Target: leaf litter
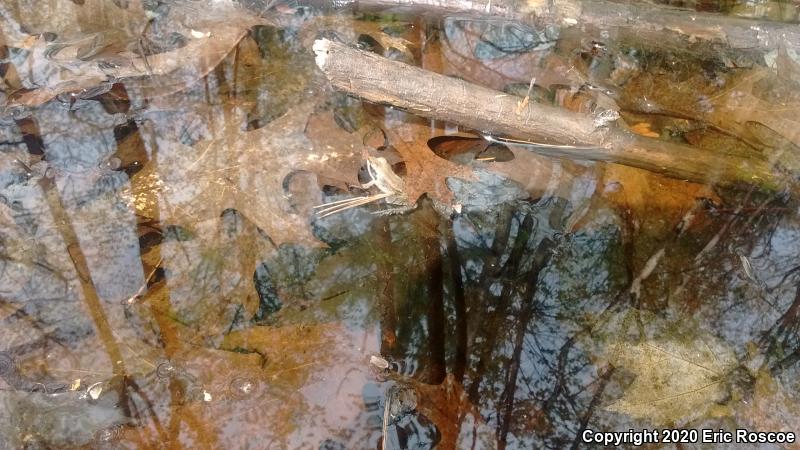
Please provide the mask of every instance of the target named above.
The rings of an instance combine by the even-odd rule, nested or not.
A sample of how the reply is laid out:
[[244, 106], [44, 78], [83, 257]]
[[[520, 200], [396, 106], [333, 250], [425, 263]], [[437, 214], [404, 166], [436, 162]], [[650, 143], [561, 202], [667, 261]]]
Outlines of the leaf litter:
[[[131, 28], [96, 30], [68, 38], [72, 30], [65, 23], [62, 28], [40, 30], [38, 36], [31, 35], [21, 44], [28, 55], [13, 66], [19, 83], [7, 107], [39, 105], [61, 94], [72, 93], [85, 95], [98, 85], [130, 81], [130, 88], [145, 92], [149, 96], [157, 96], [184, 89], [188, 85], [201, 79], [217, 66], [254, 25], [267, 23], [260, 19], [224, 3], [218, 3], [212, 8], [199, 8], [186, 2], [178, 2], [170, 7], [168, 13], [150, 19], [147, 11], [140, 6], [137, 23], [139, 33], [155, 30], [169, 30], [169, 36], [154, 36], [158, 39], [170, 39], [183, 45], [155, 52], [145, 50], [142, 43], [150, 37], [120, 31]], [[59, 37], [54, 41], [46, 39], [53, 33]], [[126, 25], [136, 29], [133, 22]]]
[[[365, 386], [376, 381], [366, 370], [379, 338], [371, 308], [363, 300], [386, 288], [386, 278], [377, 277], [380, 259], [407, 258], [407, 271], [420, 278], [417, 238], [401, 218], [379, 219], [376, 233], [363, 232], [363, 224], [351, 224], [353, 236], [368, 236], [372, 243], [298, 253], [297, 259], [321, 259], [310, 279], [280, 293], [282, 300], [298, 300], [278, 314], [263, 313], [263, 290], [257, 289], [252, 276], [280, 249], [322, 246], [318, 236], [329, 227], [311, 220], [311, 206], [323, 196], [313, 180], [342, 191], [358, 184], [365, 130], [344, 131], [320, 99], [294, 95], [306, 90], [304, 80], [293, 80], [292, 93], [271, 92], [279, 107], [264, 111], [264, 100], [249, 97], [264, 79], [262, 73], [245, 80], [233, 76], [237, 87], [213, 82], [231, 76], [224, 58], [246, 64], [253, 51], [247, 30], [265, 22], [247, 13], [225, 11], [226, 22], [207, 14], [187, 15], [183, 1], [151, 25], [178, 30], [175, 43], [157, 40], [136, 44], [148, 22], [138, 2], [114, 2], [129, 20], [134, 33], [104, 33], [103, 27], [88, 27], [73, 35], [61, 31], [75, 24], [11, 28], [19, 52], [4, 80], [12, 88], [11, 104], [34, 106], [53, 98], [102, 96], [109, 82], [121, 81], [134, 94], [152, 98], [151, 109], [174, 109], [163, 115], [142, 113], [151, 123], [138, 122], [147, 157], [128, 184], [120, 188], [142, 227], [156, 222], [162, 240], [140, 256], [153, 269], [136, 291], [131, 308], [106, 305], [129, 372], [138, 387], [127, 392], [142, 422], [134, 426], [107, 410], [76, 405], [90, 416], [109, 414], [105, 421], [85, 421], [75, 442], [60, 442], [60, 429], [37, 436], [51, 444], [81, 445], [107, 432], [122, 443], [147, 447], [171, 438], [199, 445], [245, 447], [262, 445], [265, 438], [284, 446], [337, 441], [356, 447], [377, 442], [375, 430], [363, 425], [383, 413], [372, 411]], [[702, 188], [619, 167], [580, 166], [539, 157], [521, 148], [511, 148], [512, 161], [458, 164], [436, 156], [427, 145], [434, 128], [412, 123], [385, 131], [405, 166], [404, 183], [414, 204], [425, 194], [449, 212], [458, 211], [470, 187], [498, 173], [532, 195], [567, 195], [564, 186], [592, 179], [605, 190], [590, 199], [607, 201], [624, 214], [660, 223], [651, 234], [662, 235], [690, 211], [699, 196], [722, 201]], [[608, 405], [610, 411], [661, 424], [677, 424], [719, 415], [729, 389], [726, 378], [737, 364], [731, 349], [720, 341], [706, 337], [654, 340], [616, 345], [612, 363], [635, 377], [620, 399]], [[41, 227], [33, 233], [21, 233], [23, 219], [7, 194], [27, 184], [13, 181], [0, 204], [4, 250], [19, 256], [4, 267], [18, 300], [38, 295], [34, 283], [77, 287], [76, 279], [101, 278], [101, 267], [71, 267], [72, 254], [46, 233], [58, 227], [36, 215]], [[519, 37], [519, 28], [478, 23], [461, 27], [471, 35], [463, 42], [450, 29], [447, 44], [459, 71], [500, 88], [508, 81], [524, 81], [550, 47], [547, 42], [504, 42], [504, 29]], [[417, 411], [435, 423], [444, 448], [479, 441], [486, 447], [494, 445], [496, 423], [486, 424], [493, 412], [464, 380], [448, 375], [440, 385], [429, 385], [405, 376], [399, 379], [418, 393]], [[756, 111], [746, 112], [739, 95], [723, 93], [709, 99], [716, 111], [701, 119], [774, 148], [794, 146], [792, 118], [772, 114], [773, 73], [757, 69], [740, 77], [747, 104], [757, 103]], [[85, 348], [52, 352], [65, 360], [41, 370], [100, 378], [107, 375], [108, 361], [93, 354], [106, 343], [97, 335], [79, 340]], [[403, 24], [403, 38], [374, 22], [358, 21], [349, 37], [367, 35], [388, 55], [395, 51], [408, 60], [429, 47], [414, 42], [415, 25]], [[754, 409], [753, 423], [775, 428], [786, 422], [780, 411], [765, 406], [772, 398], [788, 409], [794, 404], [788, 388], [760, 374], [761, 403]], [[48, 314], [29, 308], [34, 320], [17, 322], [3, 332], [25, 345], [23, 325], [69, 316], [61, 307]], [[177, 136], [165, 116], [180, 122], [183, 115], [205, 116], [206, 123], [189, 136]], [[310, 175], [309, 198], [290, 199], [286, 183], [296, 172]], [[793, 70], [779, 53], [778, 83], [791, 86]], [[222, 104], [191, 105], [200, 93], [229, 96]], [[186, 103], [175, 108], [160, 95], [184, 90]], [[83, 196], [84, 205], [106, 205], [97, 195], [117, 192], [112, 189]], [[77, 317], [76, 323], [60, 324], [65, 334], [93, 325]], [[560, 408], [544, 408], [532, 392], [530, 409], [552, 414]], [[580, 233], [596, 225], [590, 216], [568, 231]], [[489, 196], [470, 212], [469, 221], [492, 205]], [[515, 51], [525, 55], [524, 66], [505, 63]], [[403, 251], [395, 251], [378, 237], [387, 232], [389, 244], [403, 242]], [[55, 319], [43, 335], [46, 341], [58, 330]], [[481, 265], [472, 261], [463, 271], [465, 279]], [[17, 361], [28, 371], [39, 354], [30, 354], [30, 360]], [[88, 0], [85, 10], [68, 3], [69, 10], [86, 11], [97, 6]], [[658, 135], [645, 124], [638, 129], [654, 138]], [[4, 320], [17, 314], [4, 303]], [[44, 39], [47, 32], [59, 32], [57, 41]], [[115, 389], [96, 390], [98, 400]], [[120, 12], [110, 6], [101, 11], [109, 16]], [[302, 31], [313, 36], [318, 23]], [[180, 13], [192, 20], [172, 22]], [[66, 167], [72, 159], [54, 160]], [[478, 247], [466, 249], [467, 259]], [[40, 31], [26, 36], [22, 29]], [[86, 234], [102, 233], [89, 227]]]

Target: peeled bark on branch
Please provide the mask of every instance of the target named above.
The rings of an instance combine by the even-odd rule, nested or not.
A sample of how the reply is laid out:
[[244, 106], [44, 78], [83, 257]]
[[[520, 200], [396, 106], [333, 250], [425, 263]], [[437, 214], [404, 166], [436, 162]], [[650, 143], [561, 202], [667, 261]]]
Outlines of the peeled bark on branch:
[[640, 136], [618, 127], [597, 126], [595, 117], [547, 105], [532, 103], [521, 109], [517, 97], [396, 61], [325, 39], [315, 41], [316, 62], [335, 88], [374, 103], [390, 105], [424, 117], [450, 122], [485, 133], [553, 145], [549, 147], [530, 147], [531, 151], [544, 155], [584, 160], [613, 162], [652, 171], [680, 179], [729, 185], [743, 182], [773, 189], [778, 183], [769, 163], [763, 159], [722, 155], [693, 147]]
[[800, 28], [796, 24], [753, 20], [712, 13], [706, 13], [644, 3], [619, 2], [604, 0], [530, 0], [522, 4], [512, 0], [340, 0], [333, 3], [336, 8], [348, 8], [366, 11], [387, 11], [429, 16], [434, 15], [443, 16], [464, 15], [479, 18], [503, 18], [538, 24], [553, 24], [565, 27], [578, 27], [591, 26], [603, 29], [616, 27], [646, 38], [651, 42], [674, 43], [676, 37], [692, 40], [700, 39], [723, 44], [734, 50], [753, 50], [768, 51], [777, 49], [781, 45], [800, 50]]
[[[574, 4], [579, 14], [576, 20], [580, 23], [586, 23], [601, 27], [620, 27], [638, 34], [650, 34], [655, 38], [668, 33], [683, 35], [691, 40], [700, 39], [722, 43], [735, 50], [750, 49], [764, 51], [776, 50], [782, 45], [800, 49], [800, 28], [795, 24], [754, 20], [711, 13], [694, 12], [649, 4], [636, 4], [589, 0], [571, 1], [555, 3], [557, 4]], [[561, 7], [562, 12], [568, 9]]]

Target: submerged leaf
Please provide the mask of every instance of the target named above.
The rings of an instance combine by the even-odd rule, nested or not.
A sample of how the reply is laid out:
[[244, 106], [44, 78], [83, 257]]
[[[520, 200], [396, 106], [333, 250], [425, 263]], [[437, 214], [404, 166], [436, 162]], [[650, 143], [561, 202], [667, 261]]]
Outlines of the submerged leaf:
[[233, 123], [220, 138], [199, 143], [193, 148], [174, 142], [160, 140], [158, 166], [153, 163], [146, 165], [134, 178], [134, 184], [139, 181], [160, 192], [165, 198], [161, 219], [167, 222], [191, 226], [198, 221], [218, 217], [222, 211], [232, 208], [240, 212], [265, 232], [276, 246], [289, 242], [320, 245], [319, 241], [311, 235], [304, 211], [293, 211], [284, 193], [284, 180], [292, 171], [304, 170], [344, 182], [355, 180], [360, 162], [360, 137], [357, 133], [351, 134], [331, 126], [325, 138], [313, 143], [304, 134], [314, 103], [306, 103], [295, 107], [290, 112], [255, 131], [240, 132]]
[[[359, 339], [342, 325], [332, 323], [300, 326], [259, 326], [230, 333], [222, 343], [223, 350], [186, 346], [167, 361], [159, 364], [152, 374], [136, 381], [142, 393], [134, 397], [146, 409], [137, 427], [125, 429], [120, 439], [125, 447], [148, 448], [156, 446], [166, 438], [161, 424], [170, 423], [174, 428], [169, 436], [184, 447], [197, 448], [262, 448], [267, 441], [278, 448], [321, 448], [323, 441], [360, 422], [365, 409], [361, 394], [369, 375], [365, 353], [378, 351], [370, 343], [362, 350], [351, 344]], [[367, 426], [350, 436], [354, 442], [364, 442], [371, 431]], [[345, 448], [358, 448], [356, 444]]]
[[425, 126], [409, 122], [403, 125], [400, 130], [392, 130], [387, 128], [386, 132], [391, 142], [405, 162], [407, 175], [405, 179], [406, 192], [409, 200], [413, 205], [425, 192], [429, 197], [452, 207], [453, 195], [446, 183], [447, 177], [452, 177], [470, 180], [474, 180], [475, 176], [470, 168], [456, 164], [436, 156], [426, 144], [430, 137], [430, 130]]
[[[756, 122], [768, 128], [796, 145], [800, 145], [800, 120], [796, 112], [800, 109], [800, 97], [796, 93], [796, 85], [780, 78], [768, 69], [754, 69], [735, 80], [731, 88], [710, 99], [714, 111], [709, 114], [712, 122], [721, 124], [721, 128], [736, 131], [746, 126], [748, 122]], [[746, 137], [747, 133], [742, 132]]]
[[[710, 124], [727, 134], [735, 136], [748, 143], [759, 143], [777, 150], [785, 150], [793, 145], [800, 145], [800, 120], [797, 115], [800, 105], [796, 81], [785, 78], [785, 73], [796, 70], [789, 58], [778, 61], [779, 72], [764, 67], [735, 71], [712, 84], [702, 75], [697, 75], [676, 84], [670, 75], [647, 73], [642, 74], [631, 82], [620, 101], [621, 106], [626, 109], [692, 119]], [[752, 132], [753, 124], [757, 124], [761, 134]], [[789, 146], [775, 145], [776, 140], [784, 142]], [[775, 136], [768, 139], [763, 138], [765, 132]], [[726, 148], [715, 151], [726, 152]]]
[[633, 345], [619, 344], [616, 348], [612, 363], [633, 373], [636, 378], [619, 400], [606, 407], [607, 410], [626, 414], [662, 425], [684, 424], [692, 420], [704, 417], [715, 402], [722, 401], [726, 394], [725, 376], [736, 366], [736, 360], [732, 351], [721, 343], [710, 339], [697, 338], [692, 341], [683, 342], [671, 340], [652, 340]]
[[32, 445], [47, 447], [70, 448], [89, 446], [100, 432], [126, 422], [125, 418], [120, 410], [113, 405], [87, 401], [72, 393], [62, 393], [57, 395], [35, 392], [19, 392], [5, 389], [0, 392], [0, 445], [4, 448], [22, 448]]
[[218, 334], [230, 327], [237, 317], [249, 322], [257, 311], [259, 300], [253, 279], [253, 275], [268, 246], [265, 239], [259, 235], [254, 226], [232, 210], [227, 210], [219, 220], [212, 220], [195, 227], [192, 239], [171, 239], [161, 244], [162, 267], [166, 270], [169, 302], [174, 313], [181, 323], [202, 328], [204, 335]]
[[94, 96], [93, 87], [125, 81], [129, 90], [140, 89], [145, 96], [154, 96], [179, 91], [203, 77], [216, 67], [246, 34], [249, 28], [265, 21], [252, 15], [233, 8], [219, 6], [199, 9], [176, 6], [170, 14], [149, 28], [159, 26], [172, 31], [167, 37], [173, 45], [162, 45], [149, 52], [147, 37], [122, 33], [117, 30], [80, 34], [68, 39], [60, 39], [54, 42], [48, 41], [45, 34], [40, 35], [28, 50], [28, 56], [15, 67], [23, 89], [13, 97], [8, 106], [33, 106], [41, 104], [63, 93], [71, 93], [83, 97]]

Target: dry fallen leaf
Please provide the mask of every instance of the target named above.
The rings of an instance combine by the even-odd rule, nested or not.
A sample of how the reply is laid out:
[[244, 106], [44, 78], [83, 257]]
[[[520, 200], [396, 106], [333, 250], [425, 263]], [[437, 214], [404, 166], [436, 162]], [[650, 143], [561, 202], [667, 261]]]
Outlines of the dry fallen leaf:
[[651, 137], [655, 138], [659, 138], [660, 136], [659, 134], [651, 130], [651, 124], [646, 122], [643, 122], [632, 125], [630, 128], [633, 132], [643, 136]]

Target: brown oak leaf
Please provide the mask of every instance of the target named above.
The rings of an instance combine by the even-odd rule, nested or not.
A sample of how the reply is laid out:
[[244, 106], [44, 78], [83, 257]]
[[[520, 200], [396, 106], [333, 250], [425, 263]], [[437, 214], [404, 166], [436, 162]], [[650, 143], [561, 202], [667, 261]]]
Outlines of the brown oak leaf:
[[406, 193], [410, 202], [415, 203], [425, 192], [433, 199], [452, 206], [454, 198], [446, 182], [447, 177], [453, 177], [474, 181], [476, 177], [471, 168], [448, 161], [435, 155], [428, 146], [427, 142], [432, 137], [431, 130], [426, 126], [414, 123], [406, 123], [396, 129], [387, 128], [385, 132], [391, 143], [404, 160], [407, 174], [405, 180]]
[[289, 174], [296, 171], [307, 171], [344, 183], [354, 183], [361, 161], [361, 137], [358, 132], [350, 134], [340, 129], [330, 120], [329, 131], [313, 142], [304, 133], [314, 104], [308, 102], [295, 107], [283, 116], [254, 131], [241, 132], [236, 124], [231, 125], [215, 139], [198, 143], [193, 147], [155, 137], [159, 144], [157, 164], [149, 163], [134, 177], [134, 190], [146, 193], [157, 189], [162, 208], [161, 221], [191, 226], [205, 219], [219, 217], [222, 212], [230, 208], [236, 209], [263, 230], [276, 245], [293, 242], [309, 245], [321, 245], [308, 228], [309, 211], [298, 211], [291, 207], [284, 192], [284, 181]]

